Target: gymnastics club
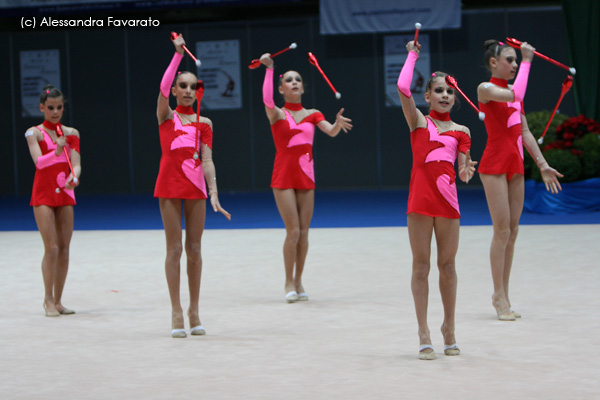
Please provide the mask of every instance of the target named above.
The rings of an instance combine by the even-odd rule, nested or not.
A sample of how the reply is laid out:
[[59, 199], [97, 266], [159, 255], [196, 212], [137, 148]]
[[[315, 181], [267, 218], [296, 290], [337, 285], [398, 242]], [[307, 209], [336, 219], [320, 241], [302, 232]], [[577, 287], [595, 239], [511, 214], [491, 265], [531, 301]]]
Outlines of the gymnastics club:
[[485, 114], [479, 110], [465, 94], [458, 86], [456, 79], [452, 76], [448, 74], [445, 78], [447, 85], [457, 90], [465, 99], [471, 106], [474, 110], [478, 112], [479, 119], [482, 121], [485, 119]]
[[[534, 54], [539, 57], [564, 69], [570, 72], [572, 76], [576, 74], [576, 70], [574, 67], [570, 67], [559, 62], [555, 60], [536, 51], [534, 51]], [[507, 44], [508, 44], [512, 47], [518, 49], [521, 47], [522, 42], [514, 38], [508, 38], [507, 36], [506, 40]]]
[[315, 56], [310, 52], [308, 54], [309, 62], [317, 68], [332, 90], [335, 94], [336, 99], [340, 99], [341, 97], [341, 93], [337, 92], [337, 91], [325, 74], [324, 72], [319, 65], [317, 60]]
[[416, 23], [415, 24], [415, 33], [414, 42], [416, 46], [418, 38], [419, 32], [420, 28], [421, 30], [422, 25], [418, 22]]
[[[201, 66], [201, 61], [196, 58], [188, 49], [184, 44], [182, 47], [193, 60], [198, 68]], [[171, 40], [173, 40], [177, 39], [180, 35], [179, 35], [175, 32], [171, 32]]]
[[[67, 160], [73, 179], [72, 181], [75, 187], [78, 185], [78, 180], [75, 176], [73, 170], [73, 169], [66, 147], [63, 147], [63, 151]], [[64, 135], [64, 134], [60, 125], [61, 124], [57, 124], [56, 128], [56, 132], [59, 137]]]
[[[297, 44], [296, 43], [292, 43], [291, 45], [286, 48], [275, 53], [270, 55], [270, 58], [274, 58], [274, 57], [283, 53], [291, 49], [293, 49], [297, 48]], [[250, 63], [248, 67], [250, 69], [255, 69], [259, 67], [261, 65], [261, 61], [259, 59], [255, 59], [250, 62]]]
[[573, 82], [573, 78], [570, 74], [564, 81], [562, 85], [561, 92], [560, 96], [547, 124], [543, 133], [538, 140], [538, 144], [542, 145], [545, 136], [561, 102], [565, 94], [569, 91], [572, 86]]

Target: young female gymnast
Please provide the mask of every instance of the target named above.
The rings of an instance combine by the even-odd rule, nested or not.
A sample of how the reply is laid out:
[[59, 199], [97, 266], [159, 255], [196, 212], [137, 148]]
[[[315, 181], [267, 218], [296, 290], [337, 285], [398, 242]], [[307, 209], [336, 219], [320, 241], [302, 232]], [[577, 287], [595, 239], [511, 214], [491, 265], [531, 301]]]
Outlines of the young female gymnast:
[[286, 237], [283, 248], [285, 275], [285, 298], [287, 302], [306, 301], [308, 297], [302, 283], [302, 275], [308, 250], [308, 232], [313, 213], [315, 181], [312, 150], [315, 125], [330, 136], [335, 137], [342, 129], [345, 133], [352, 128], [351, 120], [343, 116], [344, 108], [337, 113], [335, 124], [330, 124], [325, 118], [322, 113], [314, 109], [305, 109], [300, 102], [304, 91], [303, 80], [297, 71], [287, 71], [280, 77], [278, 89], [285, 102], [283, 108], [276, 107], [273, 98], [273, 81], [274, 63], [268, 52], [261, 56], [260, 60], [266, 67], [263, 89], [263, 99], [267, 116], [269, 120], [276, 149], [271, 185], [279, 212], [286, 228]]
[[[157, 104], [157, 113], [162, 153], [159, 172], [155, 188], [154, 196], [159, 198], [159, 204], [165, 231], [167, 251], [165, 265], [166, 276], [172, 308], [172, 338], [185, 338], [183, 311], [180, 302], [180, 261], [182, 253], [182, 212], [185, 220], [185, 250], [187, 258], [187, 270], [190, 298], [190, 304], [187, 312], [192, 335], [205, 335], [199, 316], [199, 299], [202, 267], [201, 248], [201, 239], [205, 222], [206, 200], [209, 195], [213, 210], [221, 212], [229, 220], [231, 215], [221, 207], [218, 197], [215, 168], [212, 158], [212, 122], [207, 118], [197, 115], [192, 106], [197, 98], [199, 107], [203, 88], [195, 75], [189, 72], [180, 73], [175, 81], [177, 69], [183, 56], [185, 41], [180, 34], [173, 42], [176, 52], [162, 79]], [[169, 93], [173, 94], [178, 102], [174, 111], [169, 106]], [[207, 197], [205, 178], [208, 183], [208, 195]]]
[[444, 339], [444, 353], [449, 356], [460, 355], [455, 336], [455, 309], [457, 285], [455, 262], [459, 239], [460, 215], [455, 180], [454, 162], [458, 158], [460, 179], [467, 183], [474, 173], [476, 162], [471, 160], [469, 151], [471, 142], [469, 129], [452, 121], [448, 115], [456, 100], [455, 91], [446, 84], [444, 72], [435, 72], [426, 84], [424, 97], [430, 108], [429, 116], [425, 116], [417, 109], [410, 90], [414, 68], [421, 46], [411, 41], [406, 45], [408, 56], [398, 79], [398, 88], [403, 111], [411, 133], [411, 144], [413, 155], [407, 214], [408, 233], [413, 257], [411, 286], [416, 310], [420, 343], [419, 356], [420, 360], [433, 360], [437, 357], [433, 349], [427, 322], [428, 292], [432, 235], [435, 231], [438, 254], [439, 284], [444, 311], [444, 321], [441, 328]]
[[51, 85], [46, 85], [40, 96], [40, 110], [44, 116], [44, 123], [29, 128], [25, 133], [30, 153], [36, 168], [30, 205], [33, 206], [35, 219], [44, 244], [44, 255], [42, 261], [42, 270], [45, 292], [43, 305], [46, 316], [53, 317], [76, 313], [62, 305], [62, 297], [69, 266], [69, 249], [73, 231], [74, 215], [72, 206], [76, 204], [74, 190], [81, 172], [79, 132], [74, 128], [65, 126], [60, 123], [64, 110], [65, 102], [60, 90]]
[[490, 81], [481, 83], [478, 87], [478, 97], [480, 110], [486, 114], [485, 123], [488, 138], [479, 169], [480, 176], [485, 192], [494, 230], [490, 252], [491, 267], [494, 289], [492, 303], [500, 321], [512, 321], [521, 316], [512, 309], [509, 297], [509, 281], [518, 229], [524, 201], [524, 181], [523, 144], [539, 166], [547, 190], [557, 194], [561, 187], [557, 177], [564, 176], [548, 165], [528, 127], [523, 108], [523, 104], [534, 48], [526, 42], [521, 44], [522, 62], [513, 86], [508, 85], [508, 80], [513, 79], [517, 71], [517, 55], [514, 48], [494, 40], [487, 40], [485, 44], [485, 62], [492, 75]]

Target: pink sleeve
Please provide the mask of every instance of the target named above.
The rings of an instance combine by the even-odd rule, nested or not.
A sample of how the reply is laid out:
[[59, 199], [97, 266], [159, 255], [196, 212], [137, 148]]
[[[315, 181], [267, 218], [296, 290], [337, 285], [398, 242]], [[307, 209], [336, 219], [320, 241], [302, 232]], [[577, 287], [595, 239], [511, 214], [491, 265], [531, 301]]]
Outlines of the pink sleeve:
[[519, 102], [523, 101], [525, 94], [528, 80], [528, 76], [530, 71], [530, 62], [522, 62], [520, 67], [516, 78], [512, 88], [514, 95], [514, 102]]
[[413, 51], [409, 51], [408, 56], [404, 64], [398, 79], [397, 85], [400, 92], [410, 99], [411, 93], [410, 88], [412, 83], [414, 67], [418, 58], [418, 54]]
[[263, 84], [263, 101], [266, 107], [272, 109], [275, 107], [273, 99], [273, 76], [274, 70], [272, 69], [266, 68], [265, 74], [265, 78]]
[[[52, 165], [56, 163], [58, 158], [60, 158], [55, 155], [55, 151], [53, 150], [44, 155], [38, 157], [37, 160], [36, 165], [36, 169], [42, 169]], [[61, 155], [62, 157], [62, 152]]]
[[161, 93], [165, 98], [169, 98], [170, 89], [171, 89], [173, 81], [174, 81], [177, 69], [183, 57], [183, 55], [177, 52], [175, 52], [170, 64], [165, 72], [161, 81], [160, 88]]

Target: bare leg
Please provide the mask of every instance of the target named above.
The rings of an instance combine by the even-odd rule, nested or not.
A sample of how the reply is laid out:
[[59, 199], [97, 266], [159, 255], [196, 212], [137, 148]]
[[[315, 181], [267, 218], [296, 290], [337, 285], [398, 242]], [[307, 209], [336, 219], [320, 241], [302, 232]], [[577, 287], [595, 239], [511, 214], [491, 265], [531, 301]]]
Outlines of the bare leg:
[[283, 247], [283, 253], [285, 272], [285, 292], [288, 293], [295, 290], [294, 279], [294, 268], [297, 257], [297, 252], [300, 233], [300, 221], [298, 213], [298, 208], [295, 189], [279, 189], [273, 188], [273, 191], [277, 207], [284, 223], [286, 231], [286, 236]]
[[180, 301], [180, 261], [182, 253], [182, 229], [181, 225], [182, 205], [180, 199], [159, 198], [159, 202], [166, 240], [166, 250], [165, 271], [172, 308], [172, 329], [184, 329], [184, 324], [183, 313]]
[[54, 283], [54, 297], [56, 308], [61, 314], [73, 314], [74, 312], [66, 308], [62, 303], [62, 296], [68, 272], [69, 264], [69, 254], [70, 244], [73, 232], [74, 215], [72, 206], [65, 206], [55, 208], [55, 220], [58, 244], [58, 253]]
[[510, 308], [511, 304], [509, 294], [509, 280], [514, 256], [515, 246], [519, 229], [519, 223], [523, 208], [524, 200], [524, 176], [516, 173], [508, 183], [508, 189], [510, 212], [510, 229], [511, 233], [508, 242], [505, 255], [504, 280], [503, 283], [507, 301]]
[[296, 193], [298, 207], [299, 221], [300, 226], [299, 237], [296, 253], [296, 260], [294, 282], [295, 290], [299, 293], [306, 293], [302, 284], [302, 275], [304, 268], [309, 245], [308, 237], [309, 229], [314, 209], [314, 190], [297, 190]]
[[510, 215], [510, 209], [508, 189], [508, 185], [505, 174], [501, 175], [494, 175], [480, 174], [481, 179], [485, 190], [488, 206], [492, 220], [494, 232], [490, 250], [490, 258], [494, 290], [492, 297], [493, 304], [500, 320], [514, 320], [514, 316], [510, 311], [504, 284], [505, 280], [505, 271], [507, 248], [511, 234]]
[[206, 209], [206, 200], [184, 200], [185, 232], [186, 239], [185, 244], [185, 248], [187, 259], [187, 270], [190, 299], [190, 303], [188, 311], [188, 315], [191, 328], [201, 325], [199, 314], [199, 301], [202, 271], [201, 240], [204, 228]]
[[57, 258], [58, 260], [58, 240], [55, 227], [55, 216], [54, 209], [49, 206], [34, 206], [34, 216], [44, 244], [44, 253], [41, 266], [42, 270], [45, 294], [44, 297], [44, 307], [47, 316], [58, 316], [59, 314], [56, 308], [53, 290], [54, 286]]
[[[412, 270], [411, 287], [414, 300], [418, 326], [418, 334], [421, 345], [431, 345], [430, 333], [427, 322], [428, 294], [428, 276], [430, 268], [431, 242], [434, 223], [434, 218], [416, 213], [410, 213], [407, 217], [407, 222], [410, 244], [413, 258], [412, 265]], [[421, 352], [428, 354], [434, 353], [432, 349], [425, 349]]]
[[435, 218], [434, 225], [438, 253], [439, 285], [444, 311], [444, 321], [441, 328], [445, 345], [451, 345], [456, 344], [455, 331], [455, 311], [457, 288], [457, 277], [455, 267], [455, 259], [458, 248], [459, 241], [460, 219]]

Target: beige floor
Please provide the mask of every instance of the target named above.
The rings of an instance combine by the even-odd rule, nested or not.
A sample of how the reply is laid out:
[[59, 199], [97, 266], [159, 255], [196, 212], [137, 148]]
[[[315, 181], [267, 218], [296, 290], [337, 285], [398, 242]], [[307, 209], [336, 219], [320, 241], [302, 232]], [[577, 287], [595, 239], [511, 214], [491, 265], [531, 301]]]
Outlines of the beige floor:
[[512, 282], [512, 303], [523, 315], [522, 321], [504, 322], [496, 321], [490, 298], [492, 287], [488, 261], [491, 226], [462, 227], [458, 259], [459, 293], [457, 308], [457, 339], [463, 353], [458, 357], [444, 357], [440, 328], [442, 313], [435, 266], [430, 277], [430, 326], [438, 360], [431, 362], [417, 360], [417, 329], [409, 283], [411, 259], [406, 228], [313, 229], [305, 282], [311, 301], [289, 305], [283, 301], [282, 230], [207, 230], [203, 241], [204, 271], [200, 313], [208, 334], [204, 337], [170, 339], [170, 310], [163, 270], [164, 244], [162, 231], [76, 231], [73, 238], [71, 268], [63, 303], [77, 311], [77, 315], [45, 318], [42, 311], [41, 242], [38, 232], [0, 232], [0, 308], [0, 399], [409, 399], [416, 398], [469, 399], [600, 399], [599, 331], [600, 233], [598, 225], [521, 226]]

